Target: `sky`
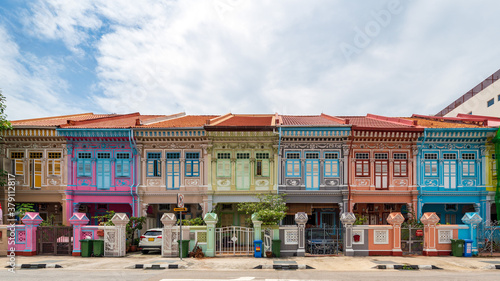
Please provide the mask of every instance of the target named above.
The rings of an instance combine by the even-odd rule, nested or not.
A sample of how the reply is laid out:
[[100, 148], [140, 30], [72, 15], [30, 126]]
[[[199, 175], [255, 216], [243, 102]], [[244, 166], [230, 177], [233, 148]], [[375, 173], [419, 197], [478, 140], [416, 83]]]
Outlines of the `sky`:
[[500, 68], [499, 1], [425, 0], [337, 0], [267, 0], [184, 0], [180, 1], [146, 0], [69, 1], [65, 0], [1, 0], [0, 5], [0, 89], [6, 98], [8, 120], [14, 120], [89, 112], [110, 113], [172, 114], [182, 112], [189, 114], [260, 113], [298, 115], [316, 115], [322, 113], [338, 116], [376, 114], [390, 116], [408, 116], [412, 114], [435, 114]]

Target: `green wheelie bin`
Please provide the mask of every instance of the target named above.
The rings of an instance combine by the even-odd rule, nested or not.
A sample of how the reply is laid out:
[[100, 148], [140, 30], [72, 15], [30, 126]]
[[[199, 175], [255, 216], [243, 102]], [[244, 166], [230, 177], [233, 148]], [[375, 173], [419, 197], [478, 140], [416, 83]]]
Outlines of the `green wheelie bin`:
[[187, 258], [188, 257], [189, 249], [189, 244], [190, 240], [182, 240], [182, 256], [181, 253], [181, 240], [177, 240], [177, 241], [179, 244], [179, 256], [183, 258]]
[[461, 239], [451, 239], [452, 253], [453, 256], [458, 257], [462, 257], [464, 252], [464, 245], [465, 241]]
[[281, 247], [281, 240], [272, 240], [272, 252], [275, 258], [276, 257], [280, 257]]
[[81, 256], [84, 257], [91, 257], [92, 252], [93, 248], [93, 240], [89, 239], [82, 239], [84, 240], [79, 240], [81, 244]]
[[104, 255], [104, 240], [93, 240], [92, 245], [93, 243], [93, 255], [96, 257], [103, 257]]

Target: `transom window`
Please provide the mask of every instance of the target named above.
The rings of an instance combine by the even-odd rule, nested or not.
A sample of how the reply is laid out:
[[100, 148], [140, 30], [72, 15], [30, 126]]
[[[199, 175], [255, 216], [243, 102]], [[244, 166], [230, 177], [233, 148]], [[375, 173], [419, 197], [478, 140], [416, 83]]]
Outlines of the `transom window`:
[[269, 159], [269, 153], [256, 153], [256, 159]]
[[186, 159], [199, 159], [199, 153], [197, 152], [187, 152], [186, 155]]
[[78, 153], [78, 158], [86, 159], [90, 159], [91, 157], [91, 153], [89, 152], [82, 152]]
[[407, 158], [407, 154], [405, 153], [394, 153], [394, 159], [397, 160], [406, 160]]
[[159, 152], [151, 152], [147, 154], [147, 158], [150, 159], [160, 159], [161, 157], [161, 153]]
[[355, 158], [358, 159], [369, 159], [369, 153], [355, 153]]
[[235, 158], [240, 159], [249, 159], [250, 157], [250, 153], [237, 153], [237, 157]]
[[319, 159], [319, 153], [315, 152], [314, 153], [308, 152], [310, 153], [306, 153], [306, 159]]
[[218, 159], [229, 159], [231, 158], [231, 154], [229, 153], [218, 153], [217, 156]]
[[56, 159], [61, 158], [61, 153], [59, 152], [49, 152], [48, 154], [48, 158], [51, 159]]
[[386, 153], [375, 153], [375, 159], [380, 160], [387, 160], [388, 158], [388, 154]]
[[338, 153], [325, 153], [325, 159], [338, 159]]
[[451, 153], [444, 153], [443, 155], [443, 159], [448, 160], [455, 160], [457, 158], [456, 155], [457, 154]]
[[42, 152], [30, 152], [30, 158], [33, 159], [38, 159], [42, 158], [43, 154]]
[[167, 153], [166, 154], [166, 159], [179, 159], [180, 157], [180, 153], [178, 152], [169, 152]]
[[20, 159], [24, 158], [24, 152], [11, 152], [11, 158], [14, 159]]
[[424, 159], [429, 160], [437, 160], [438, 158], [438, 157], [437, 153], [425, 153], [424, 155]]
[[97, 154], [97, 158], [100, 159], [110, 159], [111, 157], [111, 153], [107, 153], [99, 152]]
[[462, 155], [462, 159], [467, 160], [474, 160], [475, 158], [475, 154], [473, 153], [463, 153]]
[[128, 159], [130, 158], [130, 154], [128, 153], [117, 153], [116, 156], [117, 159]]
[[300, 159], [300, 153], [287, 153], [286, 156], [286, 158], [291, 159]]

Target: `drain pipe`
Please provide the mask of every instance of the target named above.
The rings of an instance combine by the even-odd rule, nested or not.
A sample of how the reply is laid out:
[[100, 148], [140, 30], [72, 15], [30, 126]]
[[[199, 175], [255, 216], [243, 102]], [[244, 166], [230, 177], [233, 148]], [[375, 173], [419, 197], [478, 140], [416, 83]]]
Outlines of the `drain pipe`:
[[278, 154], [278, 159], [277, 180], [277, 194], [279, 194], [279, 188], [281, 172], [281, 147], [280, 149], [281, 143], [281, 128], [282, 130], [281, 126], [277, 129], [279, 129], [279, 137]]
[[[420, 214], [418, 213], [420, 208], [419, 208], [422, 197], [422, 183], [420, 182], [422, 177], [421, 176], [421, 169], [423, 168], [425, 169], [425, 167], [422, 167], [419, 165], [419, 160], [423, 157], [422, 153], [420, 153], [416, 164], [415, 162], [416, 167], [420, 167], [420, 171], [419, 169], [417, 172], [417, 177], [418, 193], [418, 197], [417, 208], [416, 213], [418, 221], [420, 221], [419, 216]], [[423, 149], [426, 141], [427, 135], [427, 130], [425, 127], [424, 132], [424, 137], [421, 146], [422, 151]], [[423, 210], [423, 205], [422, 208]]]

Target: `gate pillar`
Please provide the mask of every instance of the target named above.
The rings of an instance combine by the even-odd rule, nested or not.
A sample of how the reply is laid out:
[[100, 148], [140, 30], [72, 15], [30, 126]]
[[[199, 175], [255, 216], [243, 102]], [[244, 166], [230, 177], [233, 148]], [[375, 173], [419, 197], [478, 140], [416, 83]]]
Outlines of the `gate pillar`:
[[423, 214], [420, 220], [424, 225], [424, 245], [422, 254], [425, 256], [437, 256], [438, 254], [436, 247], [437, 239], [437, 234], [436, 225], [440, 220], [440, 219], [435, 212], [427, 212]]
[[86, 216], [86, 214], [85, 213], [81, 213], [75, 212], [77, 213], [73, 213], [73, 215], [69, 220], [70, 223], [73, 227], [73, 248], [72, 255], [75, 256], [80, 256], [81, 254], [81, 246], [80, 239], [82, 239], [82, 225], [84, 225], [88, 224], [89, 220]]
[[472, 254], [476, 256], [478, 252], [477, 247], [477, 228], [478, 224], [482, 222], [482, 219], [477, 212], [467, 212], [462, 219], [462, 223], [469, 225], [470, 233], [470, 239], [473, 240], [472, 245]]
[[215, 255], [215, 244], [216, 246], [215, 238], [216, 240], [215, 233], [215, 229], [218, 219], [217, 214], [215, 213], [208, 213], [204, 215], [204, 220], [207, 226], [207, 249], [205, 255], [208, 257], [214, 257]]
[[37, 250], [36, 247], [36, 236], [37, 228], [43, 220], [39, 215], [39, 213], [35, 212], [26, 212], [24, 217], [20, 220], [26, 225], [25, 229], [26, 237], [25, 236], [26, 241], [25, 248], [24, 252], [20, 255], [28, 255], [26, 256], [36, 255]]
[[252, 214], [251, 218], [254, 228], [254, 240], [262, 240], [261, 234], [262, 228], [262, 221], [259, 220], [256, 214]]
[[[114, 243], [115, 242], [114, 248], [116, 255], [112, 256], [126, 256], [126, 226], [130, 220], [125, 213], [116, 213], [111, 220], [115, 226], [116, 231]], [[106, 235], [107, 228], [105, 230], [105, 253], [106, 251], [106, 242], [110, 243], [109, 235]]]
[[305, 256], [305, 224], [307, 223], [308, 219], [308, 215], [304, 212], [299, 212], [295, 214], [295, 222], [297, 223], [298, 227], [298, 243], [297, 256]]
[[345, 253], [344, 251], [345, 256], [354, 256], [354, 251], [352, 248], [353, 237], [352, 232], [353, 225], [356, 220], [355, 214], [351, 212], [345, 212], [341, 214], [341, 218], [340, 219], [344, 226], [345, 230], [345, 240], [344, 238], [345, 244]]
[[404, 221], [405, 220], [403, 216], [400, 212], [392, 212], [394, 213], [390, 213], [387, 219], [387, 222], [392, 225], [393, 229], [393, 244], [392, 255], [395, 256], [402, 256], [401, 243], [401, 225]]
[[178, 256], [177, 252], [175, 247], [173, 241], [177, 240], [177, 232], [174, 231], [174, 226], [177, 220], [174, 213], [164, 213], [161, 218], [161, 222], [163, 223], [162, 238], [162, 245], [161, 249], [162, 257], [174, 257]]

